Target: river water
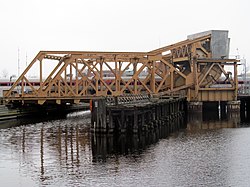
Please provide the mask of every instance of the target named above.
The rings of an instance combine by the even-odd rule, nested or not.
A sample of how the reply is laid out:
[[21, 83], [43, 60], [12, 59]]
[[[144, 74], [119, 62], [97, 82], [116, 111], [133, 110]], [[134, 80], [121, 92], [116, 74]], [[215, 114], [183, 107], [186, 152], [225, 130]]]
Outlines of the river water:
[[65, 119], [34, 121], [11, 121], [1, 125], [0, 134], [0, 183], [2, 187], [66, 186], [182, 186], [249, 186], [250, 182], [250, 130], [248, 121], [240, 122], [238, 116], [211, 118], [199, 115], [190, 115], [186, 128], [167, 137], [164, 133], [164, 129], [159, 129], [152, 133], [130, 136], [123, 135], [119, 136], [103, 136], [91, 134], [89, 130], [90, 122], [90, 113], [86, 111], [68, 115]]

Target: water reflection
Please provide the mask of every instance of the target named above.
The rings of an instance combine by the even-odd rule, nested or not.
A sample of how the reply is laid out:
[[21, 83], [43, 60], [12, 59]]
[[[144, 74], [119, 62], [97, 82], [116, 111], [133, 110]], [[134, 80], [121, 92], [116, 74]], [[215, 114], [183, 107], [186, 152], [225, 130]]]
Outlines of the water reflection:
[[[26, 175], [31, 177], [31, 181], [39, 179], [42, 185], [49, 185], [51, 181], [55, 182], [56, 178], [69, 170], [77, 172], [81, 161], [81, 164], [90, 162], [91, 147], [89, 132], [89, 111], [86, 116], [76, 117], [69, 117], [63, 120], [56, 120], [31, 124], [28, 123], [29, 120], [25, 121], [19, 121], [16, 127], [0, 129], [0, 133], [1, 143], [0, 152], [8, 162], [8, 167], [19, 168], [20, 171]], [[10, 121], [12, 127], [14, 121]], [[5, 127], [9, 125], [6, 123]], [[80, 157], [82, 153], [84, 156]], [[0, 167], [0, 173], [2, 172]]]
[[209, 129], [228, 128], [235, 128], [240, 127], [240, 113], [236, 112], [232, 113], [227, 113], [221, 114], [220, 115], [218, 111], [207, 111], [204, 113], [198, 113], [200, 112], [192, 113], [188, 113], [188, 118], [187, 129], [190, 130]]
[[18, 167], [20, 171], [26, 175], [24, 178], [30, 177], [30, 183], [39, 180], [40, 185], [44, 186], [52, 184], [61, 184], [60, 178], [61, 178], [67, 173], [71, 174], [66, 176], [70, 180], [75, 180], [78, 178], [86, 177], [85, 172], [90, 170], [91, 166], [91, 163], [101, 162], [105, 162], [109, 159], [111, 159], [126, 155], [131, 156], [136, 156], [140, 157], [144, 150], [151, 146], [160, 140], [169, 136], [169, 130], [166, 125], [159, 128], [139, 135], [104, 135], [90, 134], [90, 113], [85, 113], [79, 116], [75, 115], [69, 115], [67, 119], [56, 120], [34, 123], [29, 123], [26, 121], [18, 122], [16, 127], [0, 129], [0, 136], [2, 145], [0, 149], [1, 154], [8, 157], [10, 167]]
[[115, 155], [127, 155], [131, 154], [135, 155], [139, 155], [143, 152], [142, 151], [146, 149], [153, 144], [157, 142], [161, 139], [166, 138], [169, 136], [169, 132], [166, 126], [162, 126], [152, 131], [146, 132], [139, 134], [122, 134], [108, 135], [92, 134], [91, 137], [92, 154], [93, 158], [93, 162], [102, 161], [106, 161], [107, 158], [111, 158]]
[[65, 119], [34, 123], [29, 123], [10, 128], [0, 129], [0, 166], [1, 186], [234, 186], [238, 184], [242, 187], [250, 182], [246, 175], [250, 170], [249, 160], [250, 154], [248, 145], [250, 145], [249, 133], [249, 129], [245, 128], [235, 128], [240, 126], [238, 115], [230, 115], [220, 120], [213, 119], [212, 117], [196, 114], [189, 116], [189, 120], [187, 129], [170, 135], [168, 129], [164, 126], [147, 133], [135, 135], [104, 135], [90, 134], [90, 113], [86, 112], [78, 116], [74, 114], [70, 115]]

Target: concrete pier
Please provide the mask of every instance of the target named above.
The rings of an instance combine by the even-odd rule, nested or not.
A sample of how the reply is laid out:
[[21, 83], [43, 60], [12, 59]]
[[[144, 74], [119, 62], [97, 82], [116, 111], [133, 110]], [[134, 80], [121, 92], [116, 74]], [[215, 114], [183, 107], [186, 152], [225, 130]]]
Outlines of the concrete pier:
[[243, 95], [239, 97], [240, 101], [240, 112], [241, 118], [243, 123], [247, 121], [249, 121], [250, 117], [250, 95]]
[[227, 111], [230, 112], [240, 112], [240, 101], [231, 101], [227, 102]]
[[187, 105], [188, 109], [186, 109], [190, 112], [204, 112], [214, 110], [218, 110], [222, 111], [222, 112], [227, 110], [227, 112], [239, 112], [240, 110], [241, 105], [241, 101], [239, 100], [235, 101], [227, 101], [229, 102], [222, 101], [224, 102], [218, 101], [212, 101], [194, 102], [188, 102]]
[[197, 102], [199, 101], [195, 102], [188, 102], [187, 107], [188, 105], [188, 111], [198, 112], [202, 112], [203, 104], [203, 102]]

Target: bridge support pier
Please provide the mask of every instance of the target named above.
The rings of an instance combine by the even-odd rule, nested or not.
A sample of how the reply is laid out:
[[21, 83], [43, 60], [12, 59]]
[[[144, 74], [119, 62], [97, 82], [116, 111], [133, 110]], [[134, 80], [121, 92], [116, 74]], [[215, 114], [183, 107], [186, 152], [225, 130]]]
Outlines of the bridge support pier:
[[227, 102], [227, 111], [230, 112], [240, 112], [240, 101], [231, 101]]
[[[205, 106], [208, 107], [213, 110], [212, 107], [216, 107], [217, 110], [219, 105], [221, 110], [225, 110], [225, 107], [224, 102], [216, 101], [212, 101], [214, 102], [188, 102], [188, 111], [191, 112], [201, 112], [203, 111]], [[240, 105], [241, 107], [240, 101], [228, 101], [227, 104], [227, 111], [230, 112], [236, 112], [240, 111]]]
[[250, 97], [248, 96], [242, 96], [239, 98], [241, 103], [239, 104], [241, 105], [240, 108], [240, 112], [241, 118], [243, 123], [250, 121]]
[[91, 107], [92, 105], [91, 118], [91, 131], [94, 132], [106, 132], [107, 128], [106, 117], [106, 100], [104, 99], [95, 99], [97, 100], [92, 100]]
[[197, 102], [199, 101], [195, 102], [188, 102], [188, 106], [187, 104], [188, 108], [188, 111], [191, 112], [202, 112], [203, 106], [203, 102]]
[[235, 128], [236, 126], [237, 128], [240, 123], [240, 111], [241, 101], [237, 100], [239, 101], [233, 101], [227, 102], [227, 108], [228, 118], [232, 121], [235, 126]]
[[163, 99], [149, 100], [137, 103], [125, 103], [121, 104], [117, 103], [111, 104], [107, 104], [105, 99], [97, 99], [92, 101], [91, 105], [92, 110], [91, 111], [91, 131], [98, 133], [113, 133], [114, 131], [122, 133], [130, 132], [135, 133], [139, 133], [144, 131], [151, 130], [162, 127], [166, 127], [170, 133], [179, 130], [182, 126], [183, 120], [179, 118], [184, 118], [185, 103], [185, 99]]

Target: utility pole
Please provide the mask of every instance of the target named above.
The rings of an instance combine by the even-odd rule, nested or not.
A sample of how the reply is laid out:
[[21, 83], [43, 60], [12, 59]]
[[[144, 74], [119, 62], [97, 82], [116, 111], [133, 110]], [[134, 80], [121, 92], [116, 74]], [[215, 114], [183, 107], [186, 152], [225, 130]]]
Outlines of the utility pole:
[[18, 46], [18, 78], [20, 75], [20, 51]]
[[27, 51], [26, 53], [26, 68], [27, 66]]

